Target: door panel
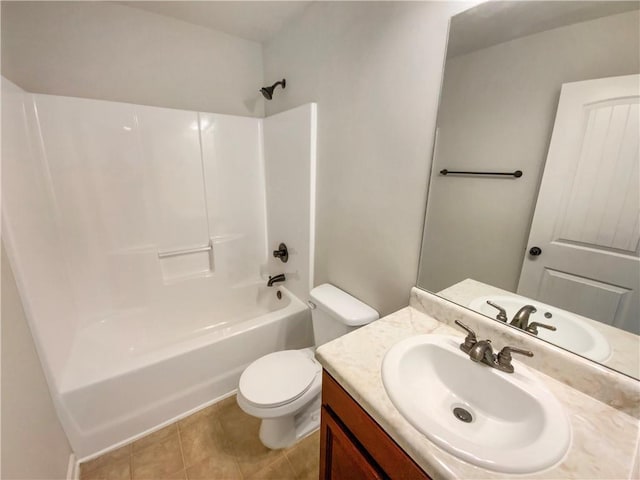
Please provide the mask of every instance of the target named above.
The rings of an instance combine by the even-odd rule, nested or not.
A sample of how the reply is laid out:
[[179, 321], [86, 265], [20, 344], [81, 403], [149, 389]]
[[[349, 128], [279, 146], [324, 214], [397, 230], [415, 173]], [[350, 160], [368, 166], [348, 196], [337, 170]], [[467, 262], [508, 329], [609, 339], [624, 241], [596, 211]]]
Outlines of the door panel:
[[599, 319], [605, 323], [615, 325], [616, 318], [626, 311], [634, 293], [627, 289], [595, 280], [545, 268], [541, 283], [539, 300], [550, 305], [556, 305], [567, 303], [574, 305], [574, 312], [581, 315]]
[[637, 152], [638, 110], [638, 103], [612, 105], [605, 103], [586, 107], [587, 127], [583, 138], [574, 181], [570, 188], [570, 198], [565, 215], [558, 226], [560, 230], [559, 238], [596, 246], [604, 249], [613, 248], [633, 252], [637, 250], [639, 235], [637, 217], [637, 209], [630, 208], [624, 209], [625, 205], [638, 204]]

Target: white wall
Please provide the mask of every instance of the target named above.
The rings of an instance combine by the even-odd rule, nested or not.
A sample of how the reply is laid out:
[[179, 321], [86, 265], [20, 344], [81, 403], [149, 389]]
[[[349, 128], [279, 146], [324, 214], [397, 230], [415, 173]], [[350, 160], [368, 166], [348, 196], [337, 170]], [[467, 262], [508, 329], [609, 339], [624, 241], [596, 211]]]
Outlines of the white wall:
[[1, 331], [2, 344], [1, 373], [2, 380], [1, 409], [1, 478], [6, 479], [65, 479], [71, 449], [56, 415], [17, 289], [11, 268], [2, 244], [1, 263], [2, 326]]
[[2, 221], [3, 237], [12, 261], [18, 283], [25, 297], [25, 309], [30, 320], [41, 319], [35, 339], [38, 350], [43, 358], [46, 372], [50, 382], [59, 380], [69, 357], [75, 329], [79, 321], [64, 253], [64, 247], [58, 231], [56, 206], [48, 178], [49, 172], [38, 146], [37, 128], [31, 107], [31, 96], [2, 77]]
[[520, 168], [525, 174], [519, 179], [433, 176], [429, 200], [425, 241], [426, 247], [418, 284], [433, 291], [438, 291], [469, 277], [511, 291], [516, 289], [527, 244], [530, 226], [554, 121], [561, 85], [568, 82], [636, 73], [640, 72], [640, 45], [638, 41], [640, 12], [634, 11], [546, 31], [500, 44], [447, 60], [439, 119], [438, 149], [434, 171], [444, 169], [513, 171]]
[[[57, 209], [55, 217], [63, 244], [57, 255], [66, 261], [81, 325], [150, 308], [165, 299], [185, 281], [206, 281], [211, 295], [223, 293], [235, 285], [258, 281], [266, 255], [264, 174], [261, 146], [261, 119], [223, 115], [50, 95], [34, 95], [44, 159], [43, 169], [47, 171], [51, 202]], [[159, 259], [157, 254], [209, 245], [213, 241], [213, 253], [198, 253]], [[18, 217], [19, 206], [11, 205], [6, 210], [11, 217]], [[22, 244], [17, 244], [21, 255], [27, 255]], [[21, 178], [11, 165], [8, 173]], [[29, 188], [21, 194], [29, 198]]]
[[[315, 241], [316, 136], [316, 104], [308, 104], [264, 119], [264, 151], [266, 176], [268, 243], [269, 252], [268, 271], [273, 275], [284, 273], [286, 277], [285, 286], [303, 301], [309, 300], [309, 293], [313, 279], [313, 264]], [[277, 249], [281, 241], [287, 245], [289, 254], [288, 262], [284, 263], [272, 256], [272, 251]]]
[[202, 111], [262, 117], [264, 101], [258, 91], [264, 81], [260, 44], [143, 10], [109, 2], [77, 2], [2, 2], [2, 75], [30, 92], [91, 98]]
[[202, 149], [210, 231], [214, 249], [215, 272], [222, 282], [232, 286], [245, 284], [259, 279], [263, 267], [267, 261], [265, 197], [265, 180], [262, 130], [263, 120], [259, 119], [215, 114], [200, 114]]
[[287, 78], [287, 88], [277, 92], [266, 108], [269, 115], [309, 102], [318, 103], [318, 157], [315, 283], [331, 282], [367, 303], [384, 315], [408, 304], [409, 290], [416, 280], [429, 168], [448, 23], [451, 15], [471, 6], [461, 2], [316, 2], [264, 47], [265, 78]]

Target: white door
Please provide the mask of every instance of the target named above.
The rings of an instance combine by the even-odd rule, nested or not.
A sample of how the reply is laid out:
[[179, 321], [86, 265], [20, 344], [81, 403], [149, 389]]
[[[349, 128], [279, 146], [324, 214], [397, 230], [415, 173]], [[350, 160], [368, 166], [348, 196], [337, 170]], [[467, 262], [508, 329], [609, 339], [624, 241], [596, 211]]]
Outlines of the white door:
[[639, 307], [640, 267], [639, 249], [640, 227], [639, 116], [640, 74], [563, 84], [546, 163], [518, 288], [518, 293], [635, 333], [640, 333]]

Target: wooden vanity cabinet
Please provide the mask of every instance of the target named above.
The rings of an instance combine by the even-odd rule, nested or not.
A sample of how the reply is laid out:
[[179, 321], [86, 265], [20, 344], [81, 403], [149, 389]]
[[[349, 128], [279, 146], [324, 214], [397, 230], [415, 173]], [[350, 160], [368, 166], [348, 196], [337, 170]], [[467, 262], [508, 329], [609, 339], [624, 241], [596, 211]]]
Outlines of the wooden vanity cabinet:
[[430, 478], [361, 407], [328, 373], [324, 370], [322, 389], [320, 473], [320, 480], [359, 480], [392, 479], [430, 480]]

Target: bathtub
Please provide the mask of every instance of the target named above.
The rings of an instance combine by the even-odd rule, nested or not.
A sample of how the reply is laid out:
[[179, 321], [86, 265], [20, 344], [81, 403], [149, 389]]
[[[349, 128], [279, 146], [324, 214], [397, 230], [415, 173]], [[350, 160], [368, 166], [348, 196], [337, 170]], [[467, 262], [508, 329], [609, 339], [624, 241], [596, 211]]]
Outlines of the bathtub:
[[219, 298], [186, 292], [176, 301], [175, 294], [157, 301], [153, 307], [124, 310], [89, 323], [76, 334], [69, 361], [55, 399], [59, 414], [74, 451], [80, 459], [86, 459], [133, 440], [230, 394], [236, 389], [240, 375], [247, 364], [268, 353], [285, 349], [297, 349], [313, 345], [310, 309], [285, 288], [254, 284], [228, 290]]

